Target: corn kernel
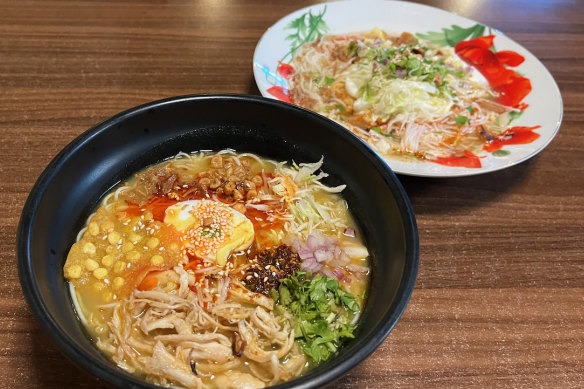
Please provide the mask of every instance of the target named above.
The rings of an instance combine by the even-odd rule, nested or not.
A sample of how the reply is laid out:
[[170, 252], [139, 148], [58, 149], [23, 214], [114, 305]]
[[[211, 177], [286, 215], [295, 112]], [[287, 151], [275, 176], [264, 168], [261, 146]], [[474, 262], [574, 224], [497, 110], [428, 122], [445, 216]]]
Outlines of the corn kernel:
[[107, 269], [103, 268], [98, 268], [93, 271], [93, 273], [94, 277], [101, 280], [102, 279], [104, 279], [107, 275], [108, 272]]
[[160, 255], [155, 255], [153, 256], [152, 256], [150, 261], [152, 265], [158, 266], [163, 264], [164, 260], [164, 258]]
[[121, 237], [120, 233], [116, 232], [118, 231], [113, 231], [108, 234], [108, 240], [111, 245], [116, 244], [120, 241]]
[[77, 279], [81, 277], [82, 270], [81, 266], [77, 265], [73, 265], [69, 267], [67, 273], [69, 279]]
[[126, 263], [123, 261], [118, 261], [113, 265], [113, 269], [114, 273], [118, 274], [122, 273], [125, 269], [126, 267]]
[[128, 237], [129, 240], [134, 244], [136, 244], [142, 240], [143, 238], [142, 236], [134, 232], [131, 232]]
[[106, 255], [102, 258], [101, 262], [104, 266], [109, 267], [114, 263], [114, 259], [112, 255]]
[[135, 245], [130, 242], [127, 242], [123, 244], [122, 249], [123, 252], [128, 252], [133, 250]]
[[106, 253], [111, 255], [116, 254], [118, 250], [117, 250], [116, 246], [110, 245], [105, 249]]
[[110, 221], [106, 221], [102, 223], [100, 227], [102, 232], [108, 232], [113, 231], [114, 227], [114, 223]]
[[99, 268], [99, 266], [98, 262], [92, 259], [86, 259], [84, 265], [85, 263], [85, 268], [89, 271], [93, 271], [98, 268]]
[[130, 261], [136, 261], [141, 258], [139, 257], [141, 256], [139, 252], [135, 251], [131, 251], [126, 254], [126, 258]]
[[88, 231], [91, 235], [96, 236], [98, 233], [99, 235], [99, 225], [95, 222], [90, 222], [88, 226]]
[[149, 247], [151, 250], [159, 245], [159, 239], [155, 237], [152, 237], [151, 239], [150, 237], [146, 243], [147, 247]]
[[83, 248], [83, 252], [86, 254], [92, 255], [95, 254], [96, 250], [96, 246], [92, 243], [90, 242], [88, 242], [84, 244]]
[[169, 249], [173, 251], [178, 251], [179, 247], [180, 246], [176, 243], [174, 242], [169, 245]]
[[125, 281], [122, 277], [115, 277], [113, 280], [112, 285], [115, 290], [118, 290], [124, 285]]
[[113, 299], [113, 293], [109, 291], [105, 291], [103, 295], [103, 301], [107, 303], [112, 301]]
[[148, 221], [153, 219], [153, 214], [149, 211], [148, 211], [143, 214], [144, 218], [144, 220]]

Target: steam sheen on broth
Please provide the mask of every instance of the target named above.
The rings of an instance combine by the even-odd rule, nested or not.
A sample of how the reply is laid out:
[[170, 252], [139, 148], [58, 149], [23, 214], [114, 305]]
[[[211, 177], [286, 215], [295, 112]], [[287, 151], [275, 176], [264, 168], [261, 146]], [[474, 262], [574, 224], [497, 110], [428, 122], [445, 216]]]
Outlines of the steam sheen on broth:
[[298, 164], [272, 161], [252, 154], [223, 150], [216, 153], [208, 152], [184, 153], [146, 169], [111, 191], [88, 221], [69, 253], [64, 269], [80, 317], [98, 348], [108, 355], [117, 366], [150, 382], [166, 387], [207, 388], [261, 388], [288, 381], [333, 357], [348, 339], [352, 338], [363, 306], [369, 276], [368, 251], [341, 195], [344, 186], [328, 187], [319, 181], [328, 175], [320, 170], [322, 162]]

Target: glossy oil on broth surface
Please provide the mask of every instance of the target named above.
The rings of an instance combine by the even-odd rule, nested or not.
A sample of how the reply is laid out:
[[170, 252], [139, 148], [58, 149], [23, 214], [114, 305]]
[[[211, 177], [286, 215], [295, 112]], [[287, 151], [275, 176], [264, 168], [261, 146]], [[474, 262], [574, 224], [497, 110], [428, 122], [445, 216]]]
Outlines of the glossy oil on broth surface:
[[353, 336], [364, 301], [369, 276], [368, 251], [341, 195], [344, 186], [329, 188], [319, 181], [327, 175], [320, 170], [322, 161], [297, 165], [271, 161], [252, 154], [224, 150], [217, 153], [183, 153], [141, 172], [106, 196], [70, 250], [64, 269], [80, 317], [98, 347], [120, 367], [158, 385], [194, 388], [260, 388], [288, 381], [333, 357], [338, 349]]

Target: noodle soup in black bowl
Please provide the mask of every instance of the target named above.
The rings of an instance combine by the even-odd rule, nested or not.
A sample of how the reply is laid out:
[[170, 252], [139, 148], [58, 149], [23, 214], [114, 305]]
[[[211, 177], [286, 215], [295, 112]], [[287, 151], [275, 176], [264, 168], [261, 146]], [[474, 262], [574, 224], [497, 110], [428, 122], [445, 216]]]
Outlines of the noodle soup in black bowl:
[[311, 388], [329, 384], [363, 360], [381, 344], [402, 315], [414, 286], [418, 263], [418, 232], [409, 200], [394, 173], [365, 143], [328, 119], [299, 107], [258, 97], [229, 95], [182, 96], [146, 104], [119, 114], [82, 134], [55, 157], [35, 184], [24, 207], [18, 231], [18, 268], [24, 295], [43, 328], [63, 352], [77, 364], [116, 387], [153, 387], [164, 386], [224, 388], [250, 387]]

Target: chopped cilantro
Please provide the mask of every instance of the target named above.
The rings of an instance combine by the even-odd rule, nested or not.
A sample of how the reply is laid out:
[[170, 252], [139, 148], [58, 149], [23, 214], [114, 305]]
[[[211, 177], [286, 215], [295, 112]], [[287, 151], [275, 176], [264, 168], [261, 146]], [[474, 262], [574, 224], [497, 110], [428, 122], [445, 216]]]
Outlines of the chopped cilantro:
[[476, 112], [474, 108], [473, 107], [469, 105], [469, 106], [466, 107], [466, 109], [469, 113], [473, 114], [472, 113]]
[[506, 150], [497, 150], [492, 153], [493, 156], [500, 157], [506, 156], [510, 154], [510, 151]]
[[350, 323], [360, 311], [354, 296], [343, 290], [336, 279], [317, 274], [313, 278], [310, 272], [297, 272], [289, 278], [281, 280], [278, 291], [272, 289], [270, 293], [279, 305], [293, 315], [292, 324], [295, 331], [295, 340], [302, 350], [317, 364], [327, 360], [333, 355], [345, 339], [354, 337], [353, 332], [357, 326]]
[[375, 127], [370, 128], [370, 130], [378, 133], [385, 136], [386, 137], [395, 139], [395, 135], [392, 133], [391, 132], [385, 133], [382, 131], [381, 127], [377, 126]]
[[350, 42], [348, 46], [344, 51], [345, 56], [349, 56], [349, 55], [352, 51], [354, 56], [358, 55], [357, 54], [357, 42], [353, 40], [353, 41]]
[[345, 112], [345, 108], [342, 104], [338, 104], [337, 103], [336, 108], [340, 110], [338, 111]]
[[466, 116], [456, 116], [455, 119], [456, 123], [460, 125], [463, 125], [467, 123], [468, 119]]
[[335, 79], [333, 78], [332, 78], [325, 76], [324, 80], [326, 85], [332, 85], [330, 84], [334, 83]]
[[405, 65], [406, 69], [410, 70], [417, 69], [420, 67], [420, 62], [417, 58], [412, 56], [408, 58]]

